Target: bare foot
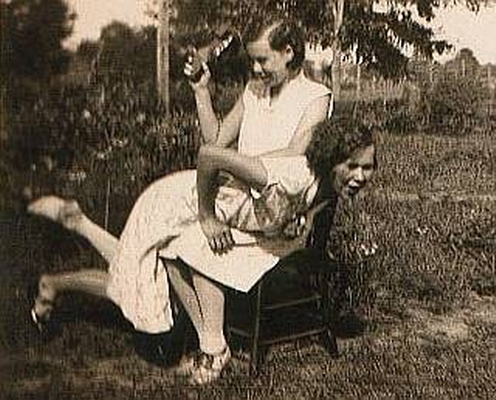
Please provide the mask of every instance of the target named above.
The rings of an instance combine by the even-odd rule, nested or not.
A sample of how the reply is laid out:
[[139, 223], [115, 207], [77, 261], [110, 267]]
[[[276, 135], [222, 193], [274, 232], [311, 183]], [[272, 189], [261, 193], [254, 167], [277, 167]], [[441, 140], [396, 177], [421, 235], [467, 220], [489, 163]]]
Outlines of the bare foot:
[[67, 200], [54, 196], [44, 196], [30, 203], [27, 209], [29, 213], [45, 217], [61, 224], [69, 230], [75, 230], [81, 222], [84, 216], [77, 202], [73, 200]]

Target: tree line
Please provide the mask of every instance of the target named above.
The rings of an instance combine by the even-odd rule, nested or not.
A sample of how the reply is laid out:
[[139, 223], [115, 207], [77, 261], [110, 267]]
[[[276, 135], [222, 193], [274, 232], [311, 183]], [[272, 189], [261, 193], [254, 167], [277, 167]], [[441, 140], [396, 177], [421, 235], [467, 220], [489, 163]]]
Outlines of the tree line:
[[[436, 0], [398, 0], [386, 3], [372, 0], [169, 0], [170, 8], [170, 31], [172, 47], [179, 46], [186, 41], [199, 42], [208, 38], [221, 26], [229, 25], [241, 30], [253, 19], [263, 20], [270, 15], [277, 14], [295, 19], [301, 23], [310, 42], [332, 46], [335, 54], [333, 64], [339, 65], [343, 55], [352, 55], [361, 66], [385, 78], [397, 78], [407, 74], [408, 54], [412, 53], [429, 59], [449, 48], [447, 41], [435, 39], [433, 30], [425, 24], [433, 18], [436, 10], [444, 5]], [[2, 75], [7, 78], [26, 77], [45, 82], [53, 77], [67, 72], [72, 55], [62, 44], [71, 35], [77, 15], [72, 12], [64, 0], [0, 0], [0, 7], [2, 22]], [[154, 42], [156, 35], [153, 28], [144, 28], [136, 38], [135, 32], [123, 24], [115, 23], [103, 29], [98, 43], [83, 42], [78, 50], [80, 56], [86, 55], [102, 69], [113, 53], [120, 53], [122, 66], [112, 65], [114, 71], [123, 71], [126, 63], [132, 62], [131, 68], [125, 70], [132, 74], [147, 73], [154, 65]], [[466, 5], [475, 12], [485, 0], [467, 0]], [[156, 6], [162, 4], [164, 0], [149, 0], [150, 14], [156, 13]], [[116, 32], [121, 40], [112, 40]], [[125, 43], [126, 39], [132, 39], [131, 43]]]

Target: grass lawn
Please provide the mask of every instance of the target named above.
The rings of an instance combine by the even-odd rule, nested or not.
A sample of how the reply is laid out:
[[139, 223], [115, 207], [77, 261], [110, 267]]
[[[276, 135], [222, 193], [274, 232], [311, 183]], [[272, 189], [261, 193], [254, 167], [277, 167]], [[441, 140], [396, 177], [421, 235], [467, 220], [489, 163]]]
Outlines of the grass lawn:
[[104, 302], [78, 295], [66, 295], [58, 316], [63, 321], [61, 333], [47, 343], [40, 342], [28, 327], [26, 289], [41, 271], [62, 271], [103, 264], [83, 240], [72, 236], [50, 223], [23, 215], [5, 213], [0, 216], [1, 324], [0, 398], [37, 399], [204, 399], [427, 398], [496, 398], [496, 183], [496, 133], [474, 134], [461, 138], [416, 135], [406, 136], [380, 136], [379, 141], [379, 171], [366, 196], [340, 208], [330, 249], [349, 263], [349, 284], [344, 301], [346, 310], [354, 310], [367, 324], [366, 330], [358, 336], [339, 339], [341, 357], [333, 361], [314, 339], [274, 347], [259, 375], [250, 379], [243, 357], [235, 358], [222, 378], [211, 386], [199, 389], [186, 387], [177, 382], [167, 368], [147, 362], [134, 350], [132, 333], [116, 309]]

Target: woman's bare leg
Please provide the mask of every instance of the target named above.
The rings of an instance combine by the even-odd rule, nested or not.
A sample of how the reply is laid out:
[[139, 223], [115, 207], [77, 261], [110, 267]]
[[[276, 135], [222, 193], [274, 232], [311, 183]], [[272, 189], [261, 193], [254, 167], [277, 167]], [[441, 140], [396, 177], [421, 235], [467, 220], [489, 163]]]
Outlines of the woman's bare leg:
[[[68, 229], [77, 233], [89, 240], [109, 264], [117, 252], [119, 243], [118, 239], [90, 220], [81, 210], [77, 202], [63, 199], [53, 196], [47, 196], [32, 202], [28, 207], [28, 212], [45, 217], [61, 224]], [[86, 269], [78, 271], [54, 274], [46, 274], [41, 277], [38, 287], [38, 294], [35, 300], [32, 311], [33, 318], [37, 324], [45, 322], [50, 318], [56, 296], [59, 292], [68, 290], [81, 291], [90, 294], [107, 298], [107, 288], [109, 280], [108, 272], [97, 269]]]
[[192, 283], [188, 283], [180, 271], [181, 267], [177, 264], [169, 264], [167, 269], [170, 280], [179, 298], [191, 319], [198, 335], [201, 352], [185, 357], [176, 370], [178, 374], [188, 376], [189, 383], [194, 385], [210, 383], [217, 379], [230, 360], [231, 354], [223, 333], [224, 321], [224, 293], [219, 285], [189, 269], [192, 277]]
[[59, 292], [68, 290], [79, 291], [98, 296], [108, 298], [107, 293], [107, 289], [109, 278], [109, 273], [96, 269], [86, 269], [74, 272], [43, 275], [38, 283], [38, 293], [35, 299], [31, 312], [32, 317], [35, 323], [42, 329], [42, 324], [48, 322], [52, 313], [56, 296]]
[[184, 268], [179, 262], [167, 261], [167, 270], [170, 281], [173, 287], [190, 318], [197, 332], [199, 338], [201, 350], [209, 354], [217, 354], [223, 351], [226, 346], [226, 342], [223, 331], [224, 325], [224, 292], [219, 286], [208, 279], [196, 273], [189, 268], [187, 270], [191, 273], [193, 286], [186, 281], [183, 274]]
[[28, 207], [28, 212], [45, 217], [59, 223], [68, 229], [77, 233], [84, 237], [93, 245], [106, 261], [110, 263], [118, 250], [119, 239], [112, 235], [107, 231], [89, 219], [82, 211], [76, 201], [67, 200], [54, 196], [45, 196], [31, 203]]
[[220, 285], [203, 276], [193, 272], [193, 281], [200, 307], [201, 314], [203, 319], [203, 328], [201, 333], [199, 332], [200, 349], [204, 352], [210, 354], [218, 354], [225, 350], [227, 343], [224, 334], [224, 325], [225, 297], [224, 292]]
[[48, 275], [43, 275], [42, 280], [56, 292], [65, 291], [79, 291], [98, 296], [107, 298], [107, 288], [109, 280], [109, 274], [104, 271], [96, 269], [86, 269], [78, 271]]
[[195, 290], [185, 279], [182, 273], [184, 271], [184, 267], [179, 262], [170, 260], [166, 262], [166, 266], [169, 279], [180, 301], [190, 318], [199, 337], [203, 334], [203, 319], [197, 295]]

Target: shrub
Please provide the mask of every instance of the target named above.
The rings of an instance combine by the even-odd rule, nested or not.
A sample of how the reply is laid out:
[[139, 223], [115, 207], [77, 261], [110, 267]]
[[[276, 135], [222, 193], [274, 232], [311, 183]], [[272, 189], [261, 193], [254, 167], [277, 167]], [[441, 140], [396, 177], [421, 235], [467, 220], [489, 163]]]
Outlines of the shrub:
[[422, 95], [420, 112], [427, 117], [426, 120], [427, 123], [426, 130], [430, 132], [435, 133], [458, 135], [463, 135], [468, 133], [478, 126], [484, 125], [486, 116], [485, 103], [488, 96], [487, 89], [479, 80], [473, 79], [457, 78], [459, 79], [442, 79], [436, 83]]
[[1, 200], [4, 205], [19, 203], [20, 194], [26, 187], [31, 196], [50, 193], [77, 197], [89, 203], [90, 209], [104, 210], [105, 206], [101, 201], [108, 201], [108, 188], [113, 196], [121, 196], [126, 204], [132, 201], [147, 184], [157, 177], [173, 170], [194, 166], [196, 161], [196, 150], [199, 145], [198, 126], [195, 113], [174, 109], [171, 120], [167, 119], [163, 108], [157, 100], [152, 83], [137, 86], [127, 81], [107, 87], [97, 86], [53, 86], [43, 92], [39, 91], [27, 101], [9, 99], [9, 116], [7, 136], [3, 144], [0, 174], [13, 178], [2, 182], [2, 193]]

